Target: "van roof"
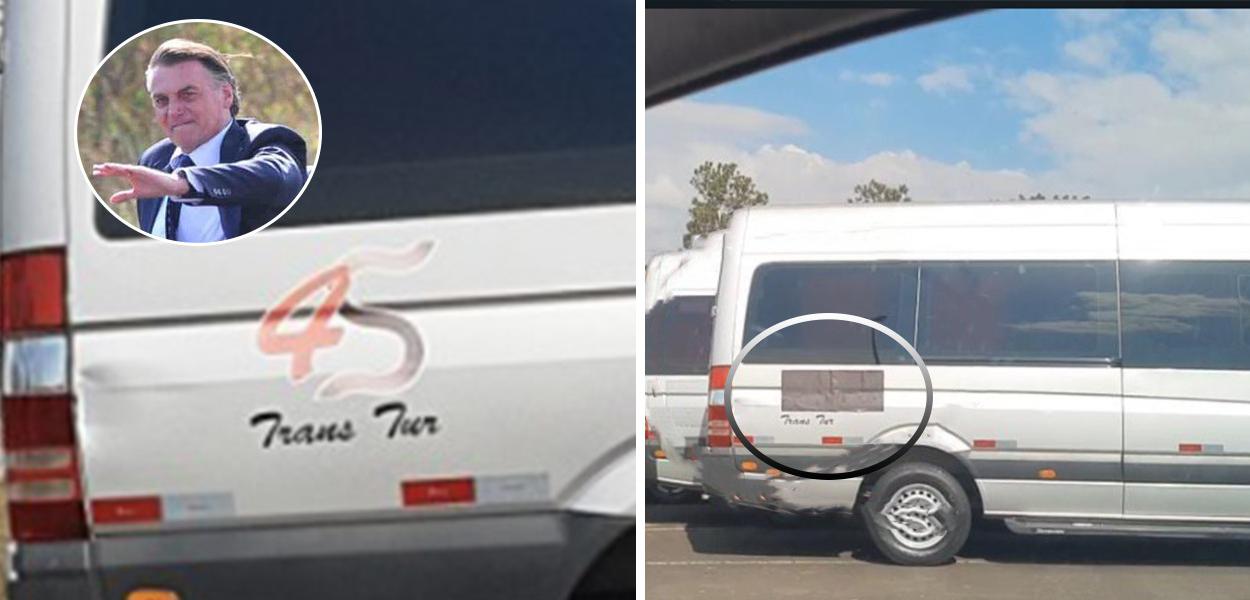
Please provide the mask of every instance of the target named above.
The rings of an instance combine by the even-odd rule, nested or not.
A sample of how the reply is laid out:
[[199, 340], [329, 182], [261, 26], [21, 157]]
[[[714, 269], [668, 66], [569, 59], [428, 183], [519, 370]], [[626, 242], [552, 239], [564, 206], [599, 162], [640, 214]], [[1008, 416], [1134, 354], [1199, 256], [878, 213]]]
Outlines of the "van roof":
[[647, 302], [647, 310], [659, 302], [676, 296], [687, 295], [714, 295], [717, 289], [724, 236], [724, 232], [716, 232], [699, 237], [689, 250], [685, 250], [657, 255], [648, 267], [648, 283], [653, 289], [646, 290]]
[[1036, 201], [863, 204], [812, 206], [775, 206], [750, 208], [737, 215], [730, 227], [732, 239], [740, 240], [751, 253], [853, 252], [859, 249], [888, 252], [945, 248], [967, 254], [978, 246], [1014, 247], [1031, 252], [1052, 249], [1063, 254], [1062, 244], [1079, 255], [1082, 245], [1100, 255], [1109, 250], [1114, 256], [1114, 239], [1085, 234], [1096, 230], [1136, 224], [1165, 225], [1250, 225], [1250, 201], [1116, 201]]

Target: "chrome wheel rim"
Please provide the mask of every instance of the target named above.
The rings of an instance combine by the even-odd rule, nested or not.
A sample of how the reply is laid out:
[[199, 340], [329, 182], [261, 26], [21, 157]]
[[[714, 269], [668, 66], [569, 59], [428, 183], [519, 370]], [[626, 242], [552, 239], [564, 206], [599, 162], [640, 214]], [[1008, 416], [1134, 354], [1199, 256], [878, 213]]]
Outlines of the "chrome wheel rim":
[[941, 492], [932, 486], [925, 484], [915, 483], [904, 486], [894, 493], [881, 512], [886, 529], [900, 545], [912, 550], [927, 550], [939, 544], [949, 533], [943, 518], [951, 509], [951, 505]]

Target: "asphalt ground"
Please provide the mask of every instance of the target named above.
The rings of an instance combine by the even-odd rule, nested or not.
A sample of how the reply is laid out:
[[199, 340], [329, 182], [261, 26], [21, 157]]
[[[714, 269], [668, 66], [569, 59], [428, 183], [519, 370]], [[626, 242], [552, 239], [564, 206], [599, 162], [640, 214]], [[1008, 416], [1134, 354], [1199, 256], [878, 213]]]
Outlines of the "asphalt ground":
[[951, 563], [935, 567], [902, 567], [886, 563], [874, 550], [856, 520], [831, 518], [776, 518], [756, 513], [739, 514], [720, 507], [700, 502], [678, 505], [645, 505], [645, 597], [650, 600], [830, 598], [850, 600], [1113, 599], [1250, 600], [1250, 542], [1079, 536], [1023, 536], [1011, 534], [997, 522], [978, 523], [962, 553]]

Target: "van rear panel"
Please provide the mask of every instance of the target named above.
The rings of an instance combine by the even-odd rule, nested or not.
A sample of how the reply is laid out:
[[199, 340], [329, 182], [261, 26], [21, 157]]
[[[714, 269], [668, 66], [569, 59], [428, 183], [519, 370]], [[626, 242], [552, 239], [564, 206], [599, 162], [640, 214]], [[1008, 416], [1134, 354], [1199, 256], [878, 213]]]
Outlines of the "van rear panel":
[[[633, 552], [634, 478], [635, 415], [634, 152], [632, 116], [633, 55], [633, 6], [622, 3], [583, 20], [565, 7], [459, 14], [431, 37], [429, 51], [391, 54], [393, 61], [429, 61], [431, 69], [398, 69], [437, 106], [395, 122], [358, 112], [368, 93], [350, 79], [374, 74], [333, 68], [323, 41], [288, 21], [296, 17], [374, 32], [369, 43], [334, 48], [334, 59], [370, 65], [369, 53], [411, 43], [410, 18], [393, 19], [389, 30], [365, 10], [216, 3], [208, 10], [270, 35], [304, 67], [325, 111], [326, 145], [308, 193], [278, 224], [262, 232], [215, 246], [171, 245], [135, 234], [100, 207], [80, 172], [71, 131], [23, 130], [23, 123], [72, 122], [79, 93], [107, 46], [166, 19], [208, 16], [202, 3], [38, 3], [6, 10], [8, 37], [25, 58], [6, 72], [5, 137], [5, 162], [4, 251], [51, 246], [65, 251], [69, 355], [83, 498], [90, 529], [86, 538], [13, 547], [10, 598], [121, 598], [138, 587], [169, 587], [189, 597], [399, 598], [414, 590], [440, 597], [565, 597], [602, 557]], [[467, 102], [436, 84], [438, 76], [461, 80], [466, 69], [482, 72], [477, 85], [491, 102]], [[514, 51], [544, 27], [566, 32], [532, 51], [552, 54], [518, 61]], [[598, 41], [569, 65], [561, 44], [580, 45], [583, 35]], [[375, 100], [410, 103], [390, 88]], [[491, 43], [462, 44], [472, 31]], [[402, 128], [439, 123], [415, 136]], [[395, 139], [379, 145], [377, 128]], [[434, 10], [415, 4], [395, 11]]]

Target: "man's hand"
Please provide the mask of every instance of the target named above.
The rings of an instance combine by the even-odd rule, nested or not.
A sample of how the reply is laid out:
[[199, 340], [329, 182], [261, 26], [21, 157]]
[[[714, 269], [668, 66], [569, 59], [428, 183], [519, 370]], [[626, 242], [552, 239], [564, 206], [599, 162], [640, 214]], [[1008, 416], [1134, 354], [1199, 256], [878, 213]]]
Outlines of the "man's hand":
[[109, 202], [114, 204], [141, 198], [157, 198], [165, 196], [180, 197], [190, 192], [190, 185], [179, 176], [143, 166], [112, 163], [93, 165], [93, 176], [102, 177], [125, 177], [132, 188], [115, 193], [109, 198]]

